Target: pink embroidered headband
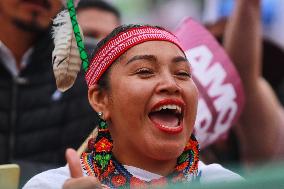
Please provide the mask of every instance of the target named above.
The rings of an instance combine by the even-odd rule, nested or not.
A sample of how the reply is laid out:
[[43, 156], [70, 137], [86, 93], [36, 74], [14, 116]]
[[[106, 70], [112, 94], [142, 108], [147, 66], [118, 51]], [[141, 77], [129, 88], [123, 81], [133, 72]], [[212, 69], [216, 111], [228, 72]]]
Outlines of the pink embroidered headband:
[[92, 60], [90, 64], [89, 68], [86, 73], [85, 77], [88, 87], [90, 87], [96, 83], [97, 83], [100, 78], [110, 65], [120, 56], [129, 49], [134, 46], [141, 43], [148, 41], [167, 41], [173, 43], [182, 49], [180, 43], [175, 35], [165, 30], [149, 26], [140, 26], [142, 27], [133, 28], [121, 33], [106, 43], [96, 54]]

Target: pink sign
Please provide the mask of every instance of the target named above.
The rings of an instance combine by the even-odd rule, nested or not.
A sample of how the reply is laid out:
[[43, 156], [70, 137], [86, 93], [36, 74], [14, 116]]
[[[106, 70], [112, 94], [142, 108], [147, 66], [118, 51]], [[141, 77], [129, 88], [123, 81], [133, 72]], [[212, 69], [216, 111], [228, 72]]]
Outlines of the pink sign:
[[174, 32], [179, 39], [186, 53], [188, 59], [191, 64], [193, 72], [193, 78], [199, 90], [198, 112], [195, 127], [195, 133], [202, 149], [203, 148], [211, 144], [221, 137], [225, 135], [230, 128], [236, 121], [240, 115], [244, 104], [244, 95], [240, 78], [234, 66], [222, 47], [218, 43], [212, 35], [204, 28], [200, 24], [189, 18], [187, 18], [182, 23]]

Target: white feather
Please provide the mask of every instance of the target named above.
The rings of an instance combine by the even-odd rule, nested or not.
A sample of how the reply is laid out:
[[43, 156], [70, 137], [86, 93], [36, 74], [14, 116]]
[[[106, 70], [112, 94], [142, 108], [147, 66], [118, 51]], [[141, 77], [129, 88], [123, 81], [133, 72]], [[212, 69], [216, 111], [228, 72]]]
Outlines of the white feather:
[[55, 47], [52, 54], [53, 65], [53, 69], [56, 80], [57, 88], [63, 92], [67, 90], [72, 87], [74, 83], [78, 73], [80, 70], [82, 62], [80, 56], [75, 37], [73, 31], [68, 11], [61, 11], [53, 21], [53, 35]]

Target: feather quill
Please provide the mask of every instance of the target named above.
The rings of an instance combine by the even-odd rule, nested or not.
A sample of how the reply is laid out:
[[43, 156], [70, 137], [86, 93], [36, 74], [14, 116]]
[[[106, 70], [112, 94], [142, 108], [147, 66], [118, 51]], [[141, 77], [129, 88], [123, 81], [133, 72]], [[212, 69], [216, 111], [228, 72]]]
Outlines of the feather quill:
[[[61, 11], [56, 17], [53, 21], [53, 36], [55, 47], [52, 54], [52, 60], [54, 74], [56, 79], [56, 83], [58, 90], [63, 92], [67, 90], [72, 87], [76, 79], [77, 75], [80, 70], [82, 62], [73, 31], [68, 11]], [[82, 33], [81, 28], [80, 31]]]

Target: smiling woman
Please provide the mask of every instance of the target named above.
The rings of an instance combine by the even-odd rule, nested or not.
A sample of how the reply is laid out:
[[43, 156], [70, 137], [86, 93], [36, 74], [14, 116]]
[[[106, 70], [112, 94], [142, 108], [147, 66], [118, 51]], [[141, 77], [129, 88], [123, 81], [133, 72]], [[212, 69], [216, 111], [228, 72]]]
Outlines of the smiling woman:
[[241, 177], [217, 165], [204, 165], [199, 159], [199, 151], [198, 144], [192, 132], [197, 110], [198, 91], [191, 77], [190, 66], [177, 38], [171, 33], [159, 27], [144, 25], [129, 25], [118, 27], [97, 45], [93, 58], [86, 73], [86, 79], [89, 89], [88, 93], [89, 101], [94, 110], [99, 113], [100, 120], [97, 137], [90, 140], [87, 150], [81, 154], [80, 161], [76, 155], [76, 151], [69, 149], [65, 152], [69, 168], [66, 167], [48, 171], [36, 176], [28, 182], [24, 189], [30, 189], [38, 187], [45, 188], [89, 188], [96, 187], [115, 188], [124, 187], [129, 188], [159, 186], [164, 186], [170, 183], [189, 182], [197, 181], [203, 183], [214, 181], [221, 181], [240, 180]]
[[[200, 182], [238, 180], [239, 176], [217, 165], [205, 166], [199, 159], [199, 152], [198, 143], [192, 133], [197, 110], [198, 92], [194, 82], [191, 77], [190, 65], [178, 40], [174, 35], [163, 28], [145, 25], [129, 25], [118, 27], [97, 45], [93, 58], [86, 73], [86, 79], [89, 89], [88, 93], [89, 101], [94, 110], [99, 113], [100, 119], [97, 138], [89, 140], [89, 147], [78, 160], [75, 152], [69, 149], [66, 154], [69, 167], [62, 168], [45, 172], [31, 179], [24, 188], [29, 189], [38, 187], [45, 188], [89, 188], [98, 187], [115, 188], [124, 187], [128, 188], [158, 186], [164, 186], [170, 183], [189, 182], [195, 181]], [[72, 178], [70, 180], [69, 170]]]
[[[129, 157], [137, 157], [130, 160], [134, 166], [145, 166], [157, 171], [161, 174], [166, 174], [176, 164], [176, 159], [182, 152], [188, 140], [193, 127], [196, 112], [197, 98], [197, 90], [189, 74], [184, 74], [190, 72], [189, 67], [182, 51], [173, 43], [166, 41], [150, 41], [146, 42], [143, 38], [144, 43], [138, 44], [127, 51], [117, 64], [110, 67], [109, 79], [110, 91], [97, 90], [97, 86], [91, 86], [89, 92], [89, 97], [91, 104], [96, 111], [104, 113], [104, 118], [109, 122], [109, 126], [114, 142], [113, 153], [117, 152], [116, 157], [122, 162], [128, 162]], [[158, 170], [157, 165], [157, 160], [164, 160], [168, 167], [164, 167], [165, 170]], [[153, 32], [156, 28], [147, 27], [148, 32]], [[141, 27], [136, 29], [140, 32], [147, 28]], [[176, 62], [177, 57], [183, 57], [182, 61]], [[102, 101], [98, 97], [106, 100]], [[150, 161], [146, 165], [145, 161]]]

